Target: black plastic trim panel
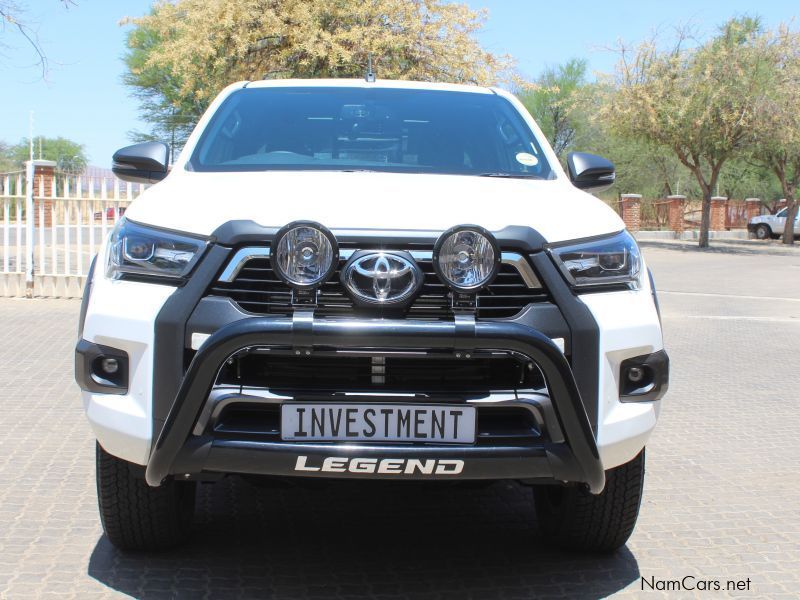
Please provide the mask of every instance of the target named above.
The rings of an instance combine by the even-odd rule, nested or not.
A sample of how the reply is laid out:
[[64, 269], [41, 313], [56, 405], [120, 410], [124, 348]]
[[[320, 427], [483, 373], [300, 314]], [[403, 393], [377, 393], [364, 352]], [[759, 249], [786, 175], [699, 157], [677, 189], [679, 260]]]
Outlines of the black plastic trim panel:
[[[97, 393], [123, 395], [128, 392], [129, 358], [125, 351], [103, 345], [93, 343], [83, 339], [79, 339], [75, 351], [75, 362], [74, 366], [76, 382], [82, 390]], [[100, 378], [96, 373], [94, 367], [96, 361], [101, 358], [116, 358], [119, 362], [119, 371], [113, 376], [107, 378]]]
[[211, 246], [185, 285], [179, 288], [167, 299], [155, 320], [153, 371], [153, 437], [156, 438], [174, 402], [184, 372], [183, 353], [183, 343], [186, 325], [195, 307], [202, 297], [207, 287], [226, 262], [230, 253], [230, 249], [217, 245]]
[[[300, 345], [312, 352], [317, 348], [413, 350], [421, 347], [442, 351], [483, 351], [502, 350], [520, 353], [538, 365], [543, 374], [566, 441], [553, 452], [553, 466], [549, 471], [551, 477], [557, 477], [562, 468], [572, 473], [567, 480], [586, 483], [592, 492], [599, 493], [604, 487], [605, 477], [594, 435], [568, 362], [557, 346], [546, 336], [532, 328], [509, 322], [476, 322], [468, 335], [453, 322], [437, 322], [406, 320], [313, 319], [299, 331], [297, 321], [286, 318], [259, 317], [237, 321], [215, 332], [195, 355], [185, 375], [148, 462], [146, 478], [149, 485], [158, 486], [168, 475], [187, 469], [186, 454], [197, 455], [197, 459], [189, 462], [193, 470], [201, 470], [210, 449], [208, 440], [189, 437], [207, 400], [219, 367], [232, 354], [244, 348], [256, 346], [292, 348]], [[485, 450], [496, 453], [494, 460], [523, 461], [519, 455], [509, 457], [504, 447]], [[414, 458], [431, 450], [407, 446], [401, 451], [404, 457]], [[360, 448], [350, 449], [339, 447], [329, 451], [334, 455], [344, 452], [357, 455]], [[494, 477], [503, 478], [508, 473], [500, 468]], [[487, 478], [491, 474], [483, 473], [479, 478]]]
[[[425, 230], [408, 230], [342, 229], [330, 228], [339, 243], [368, 244], [373, 248], [377, 239], [385, 243], [387, 247], [412, 247], [416, 244], [432, 247], [442, 232]], [[218, 244], [230, 246], [259, 243], [271, 243], [280, 227], [265, 227], [249, 220], [236, 220], [227, 222], [214, 231], [213, 237]], [[547, 242], [539, 233], [530, 227], [518, 226], [510, 226], [492, 232], [503, 251], [535, 252], [541, 250]]]
[[559, 308], [570, 330], [570, 358], [573, 373], [593, 431], [597, 431], [599, 403], [599, 374], [600, 356], [599, 327], [590, 310], [576, 295], [565, 281], [557, 267], [546, 253], [542, 252], [531, 256], [534, 267]]
[[[212, 333], [221, 326], [229, 324], [232, 317], [255, 318], [251, 314], [243, 312], [224, 299], [228, 304], [207, 304], [211, 299], [202, 299], [206, 289], [224, 267], [233, 250], [226, 245], [267, 242], [279, 229], [263, 227], [252, 221], [230, 221], [213, 232], [217, 242], [211, 245], [185, 286], [179, 288], [168, 298], [155, 321], [155, 333], [153, 390], [154, 440], [158, 435], [175, 400], [184, 372], [184, 349], [189, 346], [192, 331]], [[522, 323], [540, 330], [551, 337], [565, 337], [565, 345], [592, 430], [597, 431], [599, 359], [599, 329], [590, 311], [571, 290], [546, 252], [535, 252], [529, 257], [556, 305], [548, 303], [529, 307], [512, 319], [499, 322]], [[544, 247], [544, 238], [531, 227], [512, 226], [495, 233], [503, 250], [533, 251]], [[388, 231], [385, 238], [387, 246], [431, 245], [440, 233], [429, 231], [406, 232]], [[374, 230], [333, 230], [345, 242], [374, 244], [378, 232]], [[197, 306], [199, 315], [187, 327]], [[210, 313], [220, 309], [219, 319]]]
[[[184, 344], [186, 349], [191, 348], [191, 338], [193, 333], [210, 334], [224, 326], [238, 320], [261, 316], [244, 311], [230, 298], [215, 296], [208, 296], [201, 299], [192, 314], [186, 327]], [[501, 320], [505, 322], [513, 322], [528, 326], [540, 331], [551, 338], [561, 338], [565, 340], [565, 353], [569, 354], [571, 349], [569, 328], [557, 306], [549, 302], [529, 304], [513, 317]]]
[[[669, 358], [666, 351], [662, 349], [654, 353], [634, 357], [623, 360], [620, 366], [620, 402], [642, 402], [659, 400], [668, 392], [669, 382]], [[644, 380], [640, 383], [634, 383], [627, 380], [625, 376], [628, 370], [634, 366], [644, 370]]]

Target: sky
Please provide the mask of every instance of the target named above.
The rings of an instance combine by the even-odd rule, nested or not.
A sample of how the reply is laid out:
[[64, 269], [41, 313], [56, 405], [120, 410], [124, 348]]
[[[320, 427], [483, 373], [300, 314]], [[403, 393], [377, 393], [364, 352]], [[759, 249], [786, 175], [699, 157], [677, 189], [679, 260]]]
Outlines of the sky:
[[[0, 141], [15, 143], [29, 134], [29, 111], [34, 111], [33, 135], [62, 136], [84, 144], [92, 165], [110, 167], [112, 152], [130, 142], [129, 131], [148, 129], [138, 118], [137, 102], [121, 82], [126, 28], [118, 24], [123, 17], [146, 14], [151, 0], [77, 0], [67, 9], [57, 0], [22, 0], [18, 3], [27, 7], [27, 18], [36, 24], [40, 40], [51, 62], [47, 78], [43, 81], [31, 49], [18, 37], [0, 27], [0, 74]], [[616, 61], [613, 52], [606, 50], [618, 40], [637, 42], [657, 32], [666, 38], [675, 26], [690, 24], [701, 36], [713, 33], [718, 25], [733, 16], [759, 14], [769, 27], [800, 15], [800, 4], [795, 0], [682, 0], [613, 0], [606, 2], [581, 0], [540, 2], [533, 0], [466, 0], [472, 8], [487, 8], [490, 16], [478, 38], [485, 48], [495, 52], [512, 54], [521, 73], [532, 78], [548, 66], [557, 65], [575, 57], [588, 59], [590, 72], [611, 72]]]

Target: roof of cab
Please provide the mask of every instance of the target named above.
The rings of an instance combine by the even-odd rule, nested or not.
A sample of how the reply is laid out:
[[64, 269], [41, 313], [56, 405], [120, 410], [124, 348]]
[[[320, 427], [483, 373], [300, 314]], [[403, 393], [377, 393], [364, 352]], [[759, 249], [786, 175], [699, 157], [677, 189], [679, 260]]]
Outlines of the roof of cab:
[[248, 81], [240, 82], [242, 88], [297, 87], [346, 87], [402, 89], [430, 90], [464, 92], [484, 94], [493, 94], [492, 89], [475, 85], [431, 82], [392, 80], [384, 80], [378, 79], [373, 82], [368, 82], [364, 79], [269, 79], [271, 80]]

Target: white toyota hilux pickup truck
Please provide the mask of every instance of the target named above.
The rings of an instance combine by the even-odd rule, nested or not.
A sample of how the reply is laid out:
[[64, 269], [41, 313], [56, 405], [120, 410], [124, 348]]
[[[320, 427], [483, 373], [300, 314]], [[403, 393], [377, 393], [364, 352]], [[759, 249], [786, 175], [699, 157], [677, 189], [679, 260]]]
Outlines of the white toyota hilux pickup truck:
[[190, 530], [197, 484], [234, 474], [251, 477], [440, 481], [513, 480], [529, 485], [542, 535], [565, 547], [606, 552], [625, 544], [637, 521], [645, 470], [645, 448], [669, 382], [655, 289], [638, 246], [614, 211], [590, 193], [612, 184], [614, 165], [592, 154], [571, 153], [565, 171], [534, 121], [516, 98], [502, 89], [429, 83], [351, 80], [237, 82], [222, 91], [206, 112], [171, 168], [167, 144], [148, 143], [125, 147], [114, 155], [114, 173], [128, 181], [157, 182], [133, 202], [95, 259], [83, 297], [75, 366], [87, 416], [97, 440], [97, 486], [102, 524], [110, 542], [123, 549], [156, 549], [182, 542]]

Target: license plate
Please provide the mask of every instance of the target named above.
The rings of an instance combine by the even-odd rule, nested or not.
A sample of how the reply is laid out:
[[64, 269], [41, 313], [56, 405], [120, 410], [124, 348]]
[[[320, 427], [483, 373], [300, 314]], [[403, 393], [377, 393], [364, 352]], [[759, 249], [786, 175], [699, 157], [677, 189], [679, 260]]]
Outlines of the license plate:
[[288, 403], [281, 406], [281, 439], [288, 441], [366, 441], [452, 443], [469, 444], [474, 443], [476, 434], [476, 416], [474, 407], [459, 405], [356, 404]]

